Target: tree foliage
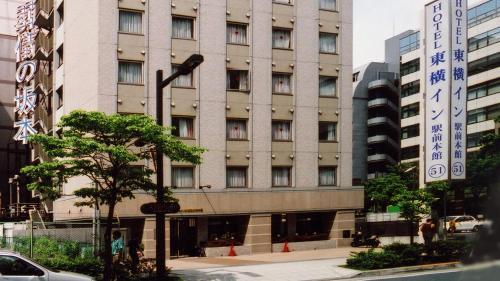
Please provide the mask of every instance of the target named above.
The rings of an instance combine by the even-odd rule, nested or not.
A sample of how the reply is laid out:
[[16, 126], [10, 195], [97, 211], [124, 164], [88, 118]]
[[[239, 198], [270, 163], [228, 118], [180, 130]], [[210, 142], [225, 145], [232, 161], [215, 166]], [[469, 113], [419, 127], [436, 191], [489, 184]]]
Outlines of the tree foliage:
[[157, 188], [151, 177], [154, 171], [146, 165], [140, 165], [153, 158], [153, 152], [162, 153], [173, 161], [182, 161], [200, 165], [204, 149], [193, 146], [189, 146], [170, 134], [170, 130], [158, 125], [151, 117], [143, 115], [107, 115], [101, 112], [72, 111], [69, 115], [62, 117], [58, 126], [64, 129], [59, 136], [44, 135], [42, 134], [30, 136], [30, 141], [35, 144], [39, 144], [52, 160], [28, 166], [21, 170], [33, 180], [28, 186], [29, 189], [38, 191], [50, 199], [55, 199], [61, 196], [60, 184], [67, 183], [69, 179], [83, 175], [89, 179], [89, 184], [76, 187], [74, 193], [80, 199], [76, 204], [80, 206], [93, 206], [97, 203], [109, 205], [106, 223], [105, 240], [105, 279], [109, 278], [111, 263], [111, 229], [115, 206], [125, 198], [134, 198], [134, 191], [141, 190], [152, 193]]

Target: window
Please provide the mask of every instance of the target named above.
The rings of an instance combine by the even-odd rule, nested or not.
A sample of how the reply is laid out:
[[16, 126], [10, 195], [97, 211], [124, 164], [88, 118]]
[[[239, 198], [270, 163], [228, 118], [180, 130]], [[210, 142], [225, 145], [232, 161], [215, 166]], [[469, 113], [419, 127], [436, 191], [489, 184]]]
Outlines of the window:
[[287, 29], [285, 29], [273, 28], [272, 33], [272, 48], [290, 49], [291, 47], [291, 30]]
[[273, 167], [272, 170], [272, 186], [275, 187], [290, 187], [291, 185], [291, 167]]
[[246, 188], [247, 186], [247, 167], [227, 167], [226, 174], [226, 184], [227, 188]]
[[320, 122], [319, 125], [319, 140], [322, 141], [335, 141], [336, 139], [336, 129], [337, 123], [329, 122]]
[[272, 121], [272, 140], [275, 141], [289, 141], [292, 139], [291, 126], [291, 121]]
[[139, 84], [143, 84], [142, 62], [120, 61], [119, 60], [118, 83]]
[[227, 121], [226, 128], [226, 136], [228, 140], [247, 140], [247, 121], [245, 120], [228, 119]]
[[57, 61], [57, 67], [59, 67], [63, 65], [64, 61], [63, 45], [61, 45], [57, 50], [57, 56], [58, 60]]
[[359, 72], [355, 72], [357, 73], [353, 73], [353, 82], [357, 82], [359, 78]]
[[320, 9], [331, 10], [337, 10], [337, 6], [336, 2], [338, 2], [335, 0], [319, 0], [319, 7]]
[[271, 0], [275, 3], [286, 4], [292, 4], [292, 2], [291, 2], [292, 0]]
[[420, 32], [416, 32], [400, 39], [400, 55], [403, 55], [412, 51], [419, 49]]
[[500, 66], [500, 54], [498, 51], [497, 53], [468, 63], [468, 75], [473, 75], [486, 71], [496, 68]]
[[405, 139], [414, 137], [419, 136], [419, 125], [417, 124], [415, 125], [409, 126], [401, 128], [401, 139]]
[[319, 181], [318, 181], [320, 186], [335, 186], [336, 184], [336, 167], [319, 167]]
[[419, 146], [417, 145], [415, 146], [414, 146], [403, 148], [401, 150], [401, 160], [403, 160], [417, 158], [419, 157]]
[[468, 100], [472, 100], [491, 95], [495, 94], [500, 93], [500, 79], [498, 79], [485, 84], [483, 84], [478, 86], [470, 87], [468, 90]]
[[487, 115], [486, 108], [481, 108], [479, 109], [468, 111], [467, 116], [467, 124], [472, 124], [485, 121], [487, 120]]
[[63, 92], [63, 86], [62, 86], [56, 90], [56, 95], [55, 104], [57, 110], [63, 106], [63, 97], [64, 99]]
[[273, 93], [287, 94], [291, 94], [291, 74], [281, 73], [273, 73], [272, 76], [272, 89]]
[[319, 51], [322, 53], [336, 53], [336, 48], [337, 34], [329, 33], [325, 33], [321, 32], [319, 35]]
[[227, 26], [227, 43], [238, 44], [247, 44], [247, 25], [241, 24], [228, 23]]
[[[172, 87], [180, 87], [189, 88], [193, 87], [193, 74], [191, 71], [189, 74], [181, 75], [178, 77], [173, 81], [172, 82]], [[172, 65], [172, 73], [174, 73], [178, 71], [179, 70], [179, 66], [177, 65]]]
[[420, 80], [415, 80], [415, 81], [405, 84], [401, 86], [401, 96], [402, 98], [406, 97], [419, 93], [420, 89]]
[[415, 103], [407, 106], [402, 107], [401, 110], [401, 117], [402, 119], [407, 118], [418, 115], [419, 113], [419, 103]]
[[468, 46], [469, 52], [494, 44], [500, 41], [500, 27], [498, 27], [494, 29], [475, 36], [469, 39], [468, 42]]
[[172, 167], [172, 186], [178, 188], [193, 188], [194, 186], [194, 168], [192, 167]]
[[172, 17], [172, 38], [183, 39], [192, 39], [194, 38], [193, 33], [194, 35], [194, 19], [190, 18], [178, 17]]
[[400, 70], [401, 76], [403, 76], [416, 72], [420, 70], [420, 63], [419, 58], [413, 60], [408, 62], [401, 65], [401, 69]]
[[194, 121], [193, 118], [185, 117], [172, 117], [172, 126], [174, 127], [172, 130], [172, 135], [176, 136], [180, 138], [193, 139], [194, 137], [194, 124], [193, 126]]
[[227, 73], [227, 90], [243, 91], [247, 91], [249, 90], [248, 71], [240, 70], [228, 70]]
[[[16, 276], [44, 276], [44, 272], [39, 268], [24, 260], [14, 256], [4, 255], [0, 255], [0, 276], [14, 276], [13, 279], [18, 280]], [[26, 278], [18, 277], [23, 280], [31, 279], [31, 277]]]
[[59, 19], [58, 23], [59, 25], [59, 26], [63, 24], [64, 20], [64, 2], [61, 2], [58, 8], [57, 7], [57, 11]]
[[335, 97], [336, 95], [337, 81], [335, 77], [325, 76], [320, 76], [319, 79], [319, 96], [324, 97]]
[[128, 33], [141, 34], [143, 33], [142, 24], [142, 12], [137, 12], [121, 10], [119, 12], [119, 31], [121, 32]]
[[477, 147], [481, 145], [481, 138], [485, 135], [489, 134], [493, 134], [496, 132], [493, 130], [489, 130], [491, 131], [486, 131], [470, 134], [467, 135], [467, 148]]
[[498, 16], [499, 11], [500, 7], [500, 0], [491, 0], [468, 10], [468, 28], [474, 26]]

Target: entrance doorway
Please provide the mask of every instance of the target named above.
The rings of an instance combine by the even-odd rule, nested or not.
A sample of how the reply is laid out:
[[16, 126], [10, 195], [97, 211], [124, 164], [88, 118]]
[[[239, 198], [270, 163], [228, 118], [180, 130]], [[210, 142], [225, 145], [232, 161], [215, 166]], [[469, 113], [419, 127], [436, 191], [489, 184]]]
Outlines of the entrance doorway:
[[170, 218], [170, 241], [171, 257], [178, 258], [182, 257], [195, 256], [197, 255], [197, 218]]

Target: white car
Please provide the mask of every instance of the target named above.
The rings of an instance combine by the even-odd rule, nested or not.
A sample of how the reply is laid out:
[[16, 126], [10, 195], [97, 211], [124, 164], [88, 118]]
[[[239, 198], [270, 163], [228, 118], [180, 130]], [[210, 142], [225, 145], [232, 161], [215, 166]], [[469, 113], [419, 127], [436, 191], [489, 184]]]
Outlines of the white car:
[[450, 230], [450, 221], [454, 221], [455, 223], [455, 232], [474, 231], [474, 232], [479, 231], [479, 230], [483, 225], [489, 223], [486, 221], [480, 221], [475, 218], [472, 216], [466, 215], [462, 215], [464, 216], [451, 216], [447, 217], [446, 227], [449, 232]]
[[80, 274], [68, 272], [64, 272], [52, 271], [42, 266], [15, 252], [0, 250], [0, 280], [5, 281], [93, 281], [93, 278]]

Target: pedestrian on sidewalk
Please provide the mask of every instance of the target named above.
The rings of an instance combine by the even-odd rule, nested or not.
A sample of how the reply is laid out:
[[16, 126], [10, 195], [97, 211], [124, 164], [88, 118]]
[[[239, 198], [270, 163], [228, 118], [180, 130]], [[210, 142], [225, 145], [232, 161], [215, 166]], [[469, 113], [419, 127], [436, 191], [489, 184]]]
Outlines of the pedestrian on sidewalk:
[[428, 218], [425, 223], [423, 223], [420, 229], [422, 233], [424, 241], [424, 243], [427, 253], [430, 254], [430, 248], [432, 244], [432, 241], [436, 233], [436, 226], [433, 222], [433, 218]]

